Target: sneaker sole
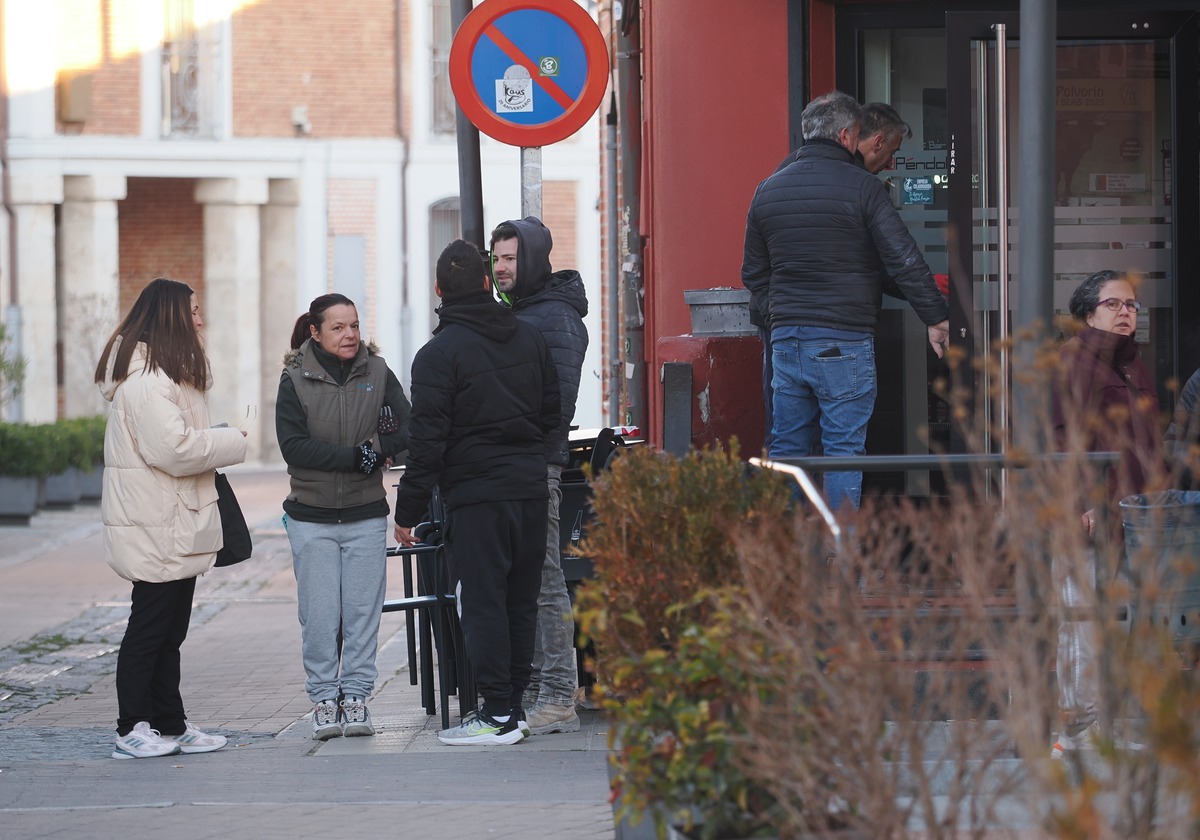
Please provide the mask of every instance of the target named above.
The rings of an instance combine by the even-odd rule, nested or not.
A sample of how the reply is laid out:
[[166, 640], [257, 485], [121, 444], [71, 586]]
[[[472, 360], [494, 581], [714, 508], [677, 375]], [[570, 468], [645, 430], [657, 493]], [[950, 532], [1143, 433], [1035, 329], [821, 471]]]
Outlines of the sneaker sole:
[[180, 745], [180, 752], [183, 754], [199, 754], [217, 751], [227, 746], [227, 742], [215, 745], [210, 745], [196, 746], [198, 745], [186, 746]]
[[345, 726], [343, 733], [345, 737], [372, 736], [376, 734], [374, 727], [370, 724], [349, 724]]
[[581, 726], [580, 721], [576, 715], [575, 719], [548, 724], [538, 727], [529, 727], [530, 734], [534, 735], [560, 733], [567, 733], [579, 731]]
[[169, 752], [138, 755], [119, 750], [114, 750], [110, 756], [114, 759], [123, 760], [162, 757], [180, 754], [179, 748]]
[[490, 734], [486, 735], [473, 736], [466, 738], [445, 738], [439, 734], [438, 739], [442, 744], [452, 746], [491, 745], [513, 745], [523, 740], [525, 736], [518, 728], [513, 731], [499, 735]]
[[343, 736], [342, 726], [339, 724], [314, 730], [313, 736], [313, 740], [324, 741]]

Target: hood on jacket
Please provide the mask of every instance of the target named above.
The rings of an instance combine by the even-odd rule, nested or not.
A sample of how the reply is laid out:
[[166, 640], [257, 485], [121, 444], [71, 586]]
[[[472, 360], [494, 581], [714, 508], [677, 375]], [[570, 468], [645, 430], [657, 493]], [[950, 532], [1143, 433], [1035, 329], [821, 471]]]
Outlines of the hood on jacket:
[[447, 326], [453, 324], [461, 325], [491, 340], [502, 342], [511, 338], [517, 330], [517, 320], [511, 309], [493, 299], [489, 290], [481, 290], [475, 293], [443, 302], [437, 311], [439, 315], [439, 325], [433, 332], [436, 336]]
[[[365, 363], [369, 357], [379, 355], [379, 346], [373, 341], [361, 342], [355, 357], [344, 362], [321, 349], [310, 337], [298, 348], [289, 349], [284, 355], [282, 361], [284, 367], [302, 363], [310, 346], [313, 352], [309, 354], [315, 363], [334, 379], [343, 382], [351, 371]], [[314, 365], [313, 370], [317, 369]]]
[[[108, 359], [104, 379], [97, 385], [104, 399], [109, 402], [113, 401], [119, 383], [114, 378], [114, 367], [122, 339], [121, 335], [117, 336], [113, 343]], [[137, 343], [130, 358], [125, 379], [145, 371], [147, 356], [146, 345], [142, 342]]]
[[517, 277], [515, 287], [508, 295], [514, 301], [536, 293], [543, 289], [553, 278], [549, 256], [553, 246], [552, 234], [539, 219], [532, 215], [520, 220], [508, 220], [507, 224], [511, 225], [516, 229], [518, 242], [517, 259]]
[[551, 275], [545, 285], [537, 292], [515, 299], [512, 306], [514, 312], [518, 312], [526, 308], [549, 301], [561, 301], [576, 311], [580, 318], [586, 317], [588, 310], [586, 291], [581, 275], [576, 270], [562, 270]]

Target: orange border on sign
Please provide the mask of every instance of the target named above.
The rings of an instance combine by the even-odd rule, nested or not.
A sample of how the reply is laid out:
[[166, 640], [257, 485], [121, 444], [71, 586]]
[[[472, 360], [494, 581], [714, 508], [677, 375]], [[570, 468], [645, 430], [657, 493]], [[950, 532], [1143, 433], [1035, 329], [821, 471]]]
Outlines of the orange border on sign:
[[[523, 147], [545, 146], [565, 139], [579, 130], [598, 109], [607, 88], [609, 71], [607, 46], [597, 25], [587, 12], [572, 0], [486, 0], [467, 15], [452, 41], [449, 64], [451, 86], [458, 105], [479, 130], [502, 143]], [[483, 101], [474, 85], [471, 72], [471, 61], [479, 38], [497, 31], [491, 26], [498, 18], [510, 12], [527, 9], [545, 11], [560, 17], [580, 38], [588, 64], [585, 82], [579, 97], [556, 119], [537, 125], [519, 125], [503, 119]], [[530, 67], [532, 79], [560, 103], [566, 95], [553, 79], [540, 76]], [[508, 53], [503, 44], [497, 42], [501, 49]]]

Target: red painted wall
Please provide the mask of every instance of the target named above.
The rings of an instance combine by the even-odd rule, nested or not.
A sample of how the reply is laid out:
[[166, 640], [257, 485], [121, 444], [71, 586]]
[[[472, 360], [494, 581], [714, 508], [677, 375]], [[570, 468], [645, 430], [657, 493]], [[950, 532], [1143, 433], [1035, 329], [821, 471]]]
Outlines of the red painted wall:
[[[788, 152], [787, 0], [762, 0], [732, 4], [725, 0], [654, 0], [643, 5], [643, 159], [642, 232], [647, 238], [645, 253], [648, 435], [653, 444], [662, 443], [661, 339], [690, 332], [689, 312], [683, 300], [684, 290], [739, 285], [746, 212], [754, 190]], [[759, 375], [748, 369], [747, 379]]]
[[762, 454], [764, 439], [764, 410], [761, 385], [762, 344], [756, 336], [692, 336], [661, 337], [656, 346], [662, 362], [688, 362], [693, 366], [691, 444], [698, 449], [716, 447], [727, 448], [735, 437], [739, 443], [741, 455], [746, 458]]

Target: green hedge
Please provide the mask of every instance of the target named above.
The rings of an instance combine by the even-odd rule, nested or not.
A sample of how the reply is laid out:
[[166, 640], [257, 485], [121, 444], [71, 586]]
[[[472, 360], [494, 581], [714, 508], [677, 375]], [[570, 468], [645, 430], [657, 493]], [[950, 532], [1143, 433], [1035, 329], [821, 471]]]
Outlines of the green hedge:
[[47, 424], [20, 424], [0, 423], [0, 475], [20, 477], [51, 475], [60, 473], [73, 466], [86, 471], [103, 464], [103, 446], [106, 417], [98, 416], [58, 421]]

